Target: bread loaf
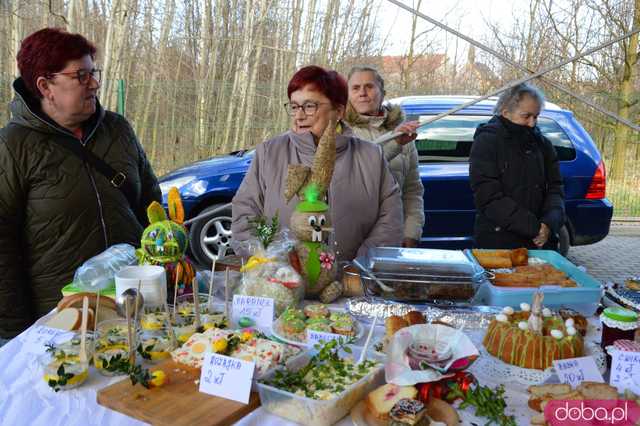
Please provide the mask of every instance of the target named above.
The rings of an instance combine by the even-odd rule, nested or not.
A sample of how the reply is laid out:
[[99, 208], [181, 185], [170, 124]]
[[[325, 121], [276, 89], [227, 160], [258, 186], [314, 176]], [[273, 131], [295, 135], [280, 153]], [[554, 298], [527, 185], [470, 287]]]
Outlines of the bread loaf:
[[403, 319], [407, 322], [409, 326], [419, 324], [425, 324], [426, 320], [424, 316], [421, 312], [417, 311], [411, 311], [409, 312], [403, 316]]
[[385, 324], [386, 336], [391, 337], [399, 330], [410, 325], [406, 320], [401, 317], [393, 315], [385, 319]]
[[[73, 307], [77, 308], [82, 309], [83, 297], [88, 297], [89, 301], [89, 307], [95, 310], [96, 306], [97, 297], [96, 293], [84, 292], [82, 293], [77, 293], [72, 295], [66, 296], [58, 302], [57, 309], [61, 311], [66, 308]], [[100, 296], [100, 309], [104, 308], [108, 308], [116, 312], [116, 306], [115, 301], [111, 298], [107, 296]]]

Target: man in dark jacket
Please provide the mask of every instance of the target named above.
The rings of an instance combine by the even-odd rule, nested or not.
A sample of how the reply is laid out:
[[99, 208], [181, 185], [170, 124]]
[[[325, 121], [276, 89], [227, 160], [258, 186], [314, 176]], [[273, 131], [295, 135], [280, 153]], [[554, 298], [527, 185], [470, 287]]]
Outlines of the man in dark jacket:
[[[11, 105], [12, 118], [7, 126], [0, 130], [0, 338], [9, 338], [18, 334], [39, 317], [50, 311], [61, 297], [61, 288], [72, 280], [76, 269], [85, 261], [117, 243], [138, 245], [144, 226], [144, 209], [152, 200], [161, 201], [159, 185], [142, 147], [126, 119], [101, 107], [96, 96], [100, 83], [100, 71], [94, 68], [95, 47], [82, 36], [55, 29], [43, 29], [29, 36], [22, 43], [17, 59], [21, 77], [14, 82], [15, 98]], [[122, 174], [128, 193], [88, 162], [83, 160], [55, 140], [68, 144], [81, 144], [85, 149]]]
[[538, 116], [544, 105], [544, 98], [541, 92], [532, 85], [525, 83], [503, 92], [496, 105], [495, 114], [487, 124], [479, 126], [475, 134], [470, 156], [470, 182], [477, 211], [474, 230], [474, 246], [481, 248], [557, 248], [557, 235], [565, 221], [563, 185], [555, 150], [550, 141], [544, 137], [536, 126]]

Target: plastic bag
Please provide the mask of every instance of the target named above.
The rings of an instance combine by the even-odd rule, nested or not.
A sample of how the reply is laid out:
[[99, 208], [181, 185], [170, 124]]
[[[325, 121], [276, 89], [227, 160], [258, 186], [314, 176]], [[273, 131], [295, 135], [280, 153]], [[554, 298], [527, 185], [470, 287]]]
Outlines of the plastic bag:
[[[225, 296], [225, 285], [226, 275], [225, 271], [216, 271], [213, 278], [213, 285], [212, 296], [217, 300], [224, 300]], [[207, 270], [202, 270], [197, 272], [196, 277], [198, 281], [199, 292], [205, 294], [209, 294], [209, 287], [211, 280], [211, 271]], [[234, 270], [229, 270], [229, 301], [231, 301], [233, 294], [236, 293], [241, 281], [241, 273]]]
[[86, 291], [95, 292], [106, 288], [112, 285], [116, 273], [125, 267], [137, 264], [137, 259], [135, 253], [135, 248], [129, 244], [124, 243], [112, 246], [103, 252], [89, 259], [76, 270], [74, 277], [74, 284], [79, 288]]
[[289, 254], [293, 249], [295, 242], [288, 229], [281, 229], [275, 236], [269, 246], [265, 249], [260, 241], [256, 238], [235, 243], [233, 248], [235, 252], [245, 253], [251, 255], [242, 268], [241, 282], [235, 293], [243, 295], [274, 298], [276, 316], [279, 316], [287, 307], [299, 305], [304, 298], [305, 288], [303, 279], [289, 263]]

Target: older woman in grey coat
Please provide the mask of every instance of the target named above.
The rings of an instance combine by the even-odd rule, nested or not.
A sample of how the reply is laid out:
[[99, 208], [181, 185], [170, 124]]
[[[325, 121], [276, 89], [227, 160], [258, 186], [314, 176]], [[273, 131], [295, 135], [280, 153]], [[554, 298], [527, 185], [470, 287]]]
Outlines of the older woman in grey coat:
[[389, 163], [390, 169], [400, 188], [402, 201], [404, 225], [403, 234], [403, 247], [418, 247], [421, 238], [425, 221], [423, 194], [424, 189], [420, 176], [418, 166], [418, 153], [414, 142], [419, 123], [415, 121], [406, 121], [400, 106], [396, 105], [383, 105], [384, 95], [384, 81], [375, 68], [367, 67], [353, 67], [349, 73], [348, 81], [349, 91], [349, 100], [345, 119], [352, 128], [356, 137], [374, 142], [383, 135], [392, 132], [402, 132], [402, 136], [381, 144], [386, 159]]

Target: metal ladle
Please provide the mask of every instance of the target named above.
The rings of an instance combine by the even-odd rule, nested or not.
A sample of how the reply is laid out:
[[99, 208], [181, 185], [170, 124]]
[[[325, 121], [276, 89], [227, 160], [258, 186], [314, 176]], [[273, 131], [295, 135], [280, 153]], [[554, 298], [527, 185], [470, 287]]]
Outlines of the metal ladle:
[[374, 280], [379, 287], [385, 292], [394, 292], [395, 290], [385, 284], [373, 274], [374, 273], [361, 264], [358, 260], [354, 259], [353, 258], [352, 263], [368, 276], [370, 279]]
[[129, 306], [129, 316], [136, 310], [136, 299], [137, 301], [137, 311], [139, 311], [143, 308], [144, 304], [144, 299], [141, 293], [139, 294], [135, 288], [129, 288], [116, 298], [116, 306], [118, 314], [126, 318], [127, 316], [126, 309], [127, 303]]

